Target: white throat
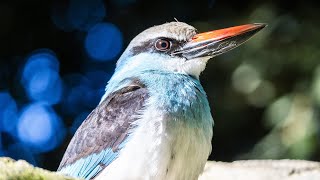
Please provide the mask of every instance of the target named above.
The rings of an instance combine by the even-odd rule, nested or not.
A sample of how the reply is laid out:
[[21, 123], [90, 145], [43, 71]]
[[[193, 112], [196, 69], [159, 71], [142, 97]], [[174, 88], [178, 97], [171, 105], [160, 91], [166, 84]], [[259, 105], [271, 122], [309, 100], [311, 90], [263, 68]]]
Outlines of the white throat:
[[199, 79], [199, 77], [201, 73], [205, 68], [207, 63], [210, 58], [211, 57], [200, 57], [202, 58], [197, 58], [188, 60], [182, 59], [176, 59], [171, 63], [169, 63], [166, 65], [168, 69], [170, 69], [175, 72], [191, 75]]

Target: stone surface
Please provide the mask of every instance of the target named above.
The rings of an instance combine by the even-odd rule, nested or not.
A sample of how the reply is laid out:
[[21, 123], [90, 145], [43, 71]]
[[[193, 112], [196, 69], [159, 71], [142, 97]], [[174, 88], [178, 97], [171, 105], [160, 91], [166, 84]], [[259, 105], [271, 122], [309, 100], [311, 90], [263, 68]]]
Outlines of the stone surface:
[[[205, 168], [204, 172], [198, 180], [270, 180], [320, 180], [320, 163], [316, 162], [300, 160], [249, 160], [245, 161], [237, 161], [229, 163], [208, 161]], [[43, 169], [34, 167], [23, 160], [16, 161], [2, 156], [0, 159], [0, 180], [78, 180], [74, 178], [63, 176], [55, 172], [51, 172]]]
[[16, 161], [12, 159], [4, 157], [0, 159], [0, 180], [76, 180], [76, 179], [69, 177], [63, 176], [54, 172], [52, 172], [38, 168], [34, 167], [25, 161], [24, 160], [20, 160]]
[[216, 179], [231, 180], [320, 180], [320, 163], [316, 162], [307, 161], [301, 160], [249, 160], [245, 161], [237, 161], [229, 163], [221, 162], [208, 162], [206, 165], [205, 170], [199, 180], [212, 180]]

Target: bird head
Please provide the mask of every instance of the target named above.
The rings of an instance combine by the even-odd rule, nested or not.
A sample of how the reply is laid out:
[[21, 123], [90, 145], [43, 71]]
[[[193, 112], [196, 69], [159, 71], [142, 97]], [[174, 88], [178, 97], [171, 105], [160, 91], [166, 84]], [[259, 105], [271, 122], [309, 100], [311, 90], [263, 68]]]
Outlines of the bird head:
[[206, 64], [210, 58], [224, 53], [239, 46], [267, 25], [263, 24], [250, 24], [211, 31], [202, 33], [198, 33], [194, 27], [182, 22], [170, 22], [147, 29], [138, 35], [132, 40], [123, 54], [118, 61], [116, 71], [129, 72], [139, 72], [147, 70], [152, 70], [167, 71], [175, 73], [187, 74], [198, 78], [200, 74], [205, 68]]

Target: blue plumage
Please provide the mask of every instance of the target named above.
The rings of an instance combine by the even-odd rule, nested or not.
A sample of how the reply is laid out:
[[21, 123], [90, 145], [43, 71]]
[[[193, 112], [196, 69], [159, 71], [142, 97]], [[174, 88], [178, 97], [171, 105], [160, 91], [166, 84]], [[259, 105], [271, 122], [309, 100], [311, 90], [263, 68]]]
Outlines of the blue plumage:
[[99, 153], [95, 154], [95, 153], [81, 159], [72, 164], [67, 166], [60, 170], [61, 173], [67, 174], [74, 177], [79, 177], [83, 178], [88, 179], [95, 177], [104, 167], [104, 166], [108, 166], [117, 156], [119, 154], [111, 151], [113, 150], [109, 148], [109, 149], [104, 150]]

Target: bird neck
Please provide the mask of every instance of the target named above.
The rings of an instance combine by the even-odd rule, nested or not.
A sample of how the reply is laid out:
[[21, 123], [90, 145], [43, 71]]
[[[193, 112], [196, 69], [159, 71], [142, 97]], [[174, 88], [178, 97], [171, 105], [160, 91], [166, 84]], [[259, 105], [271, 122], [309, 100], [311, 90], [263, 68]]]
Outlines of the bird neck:
[[150, 92], [150, 96], [155, 103], [151, 103], [157, 109], [161, 110], [173, 119], [179, 119], [186, 122], [192, 126], [202, 126], [203, 122], [199, 121], [199, 119], [211, 119], [211, 116], [205, 118], [201, 116], [209, 114], [210, 116], [210, 108], [206, 96], [205, 92], [202, 87], [198, 79], [188, 75], [183, 74], [166, 72], [156, 71], [150, 71], [148, 72], [142, 73], [140, 78], [142, 82], [146, 84], [146, 86]]
[[107, 86], [105, 96], [101, 99], [101, 103], [105, 97], [112, 92], [124, 87], [130, 85], [133, 79], [137, 79], [143, 83], [148, 89], [150, 97], [155, 101], [154, 105], [156, 109], [160, 109], [173, 118], [178, 118], [196, 126], [199, 125], [204, 125], [197, 119], [211, 119], [211, 117], [203, 118], [202, 116], [205, 114], [210, 114], [210, 109], [209, 104], [206, 97], [206, 94], [198, 79], [192, 76], [184, 74], [171, 72], [172, 71], [152, 70], [145, 70], [138, 73], [136, 72], [129, 72], [120, 76], [116, 73], [112, 79], [109, 82]]

